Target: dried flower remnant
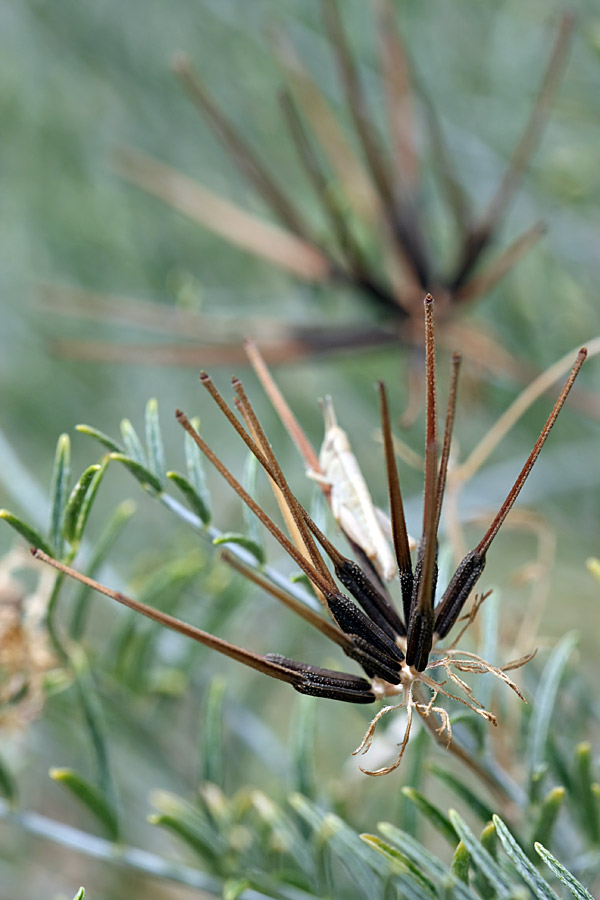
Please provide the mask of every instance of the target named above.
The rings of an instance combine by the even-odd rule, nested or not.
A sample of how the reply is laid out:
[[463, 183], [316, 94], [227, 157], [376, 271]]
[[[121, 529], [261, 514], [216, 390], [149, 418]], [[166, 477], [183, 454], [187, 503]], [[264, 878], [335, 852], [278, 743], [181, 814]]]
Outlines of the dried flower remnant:
[[[560, 17], [545, 70], [520, 138], [484, 208], [477, 211], [457, 174], [438, 113], [415, 71], [401, 36], [392, 0], [378, 0], [373, 17], [379, 55], [381, 105], [387, 114], [387, 135], [380, 128], [364, 83], [361, 63], [351, 45], [344, 14], [337, 0], [322, 0], [323, 34], [338, 74], [345, 110], [338, 115], [291, 41], [279, 34], [275, 51], [281, 65], [282, 119], [318, 210], [320, 223], [307, 217], [299, 200], [221, 107], [186, 55], [178, 54], [172, 66], [202, 117], [242, 175], [261, 198], [271, 220], [248, 211], [170, 167], [138, 151], [126, 150], [119, 155], [117, 166], [123, 177], [242, 250], [311, 285], [343, 285], [360, 297], [368, 314], [359, 324], [317, 321], [307, 324], [258, 319], [241, 326], [225, 317], [203, 316], [177, 310], [61, 288], [46, 290], [47, 305], [59, 312], [131, 322], [161, 336], [161, 342], [115, 343], [92, 340], [58, 340], [58, 351], [77, 358], [174, 365], [207, 365], [209, 358], [224, 364], [239, 358], [240, 333], [259, 335], [265, 356], [272, 363], [343, 350], [422, 342], [420, 300], [428, 290], [439, 300], [438, 318], [452, 331], [439, 337], [486, 369], [508, 371], [528, 379], [529, 367], [516, 361], [496, 339], [458, 313], [490, 291], [540, 239], [546, 229], [537, 221], [492, 257], [502, 224], [546, 125], [566, 60], [574, 18], [568, 14]], [[456, 241], [453, 255], [442, 268], [438, 262], [443, 255], [431, 230], [428, 161]], [[415, 59], [426, 59], [429, 48], [415, 49]], [[184, 343], [197, 334], [197, 343]]]
[[57, 662], [51, 650], [44, 622], [45, 612], [51, 586], [51, 579], [42, 578], [34, 592], [27, 594], [14, 573], [31, 565], [29, 555], [23, 553], [22, 548], [15, 548], [0, 561], [0, 730], [17, 729], [25, 726], [40, 714], [44, 700], [44, 676]]
[[[292, 492], [240, 380], [233, 378], [237, 416], [206, 373], [201, 375], [203, 385], [270, 478], [287, 511], [286, 519], [294, 523], [292, 541], [244, 488], [180, 410], [176, 418], [205, 455], [311, 582], [328, 618], [309, 608], [300, 613], [362, 667], [365, 677], [295, 661], [278, 654], [261, 655], [235, 645], [113, 591], [51, 559], [39, 549], [33, 555], [121, 603], [244, 664], [291, 684], [298, 692], [348, 702], [365, 704], [388, 698], [398, 698], [398, 702], [385, 707], [376, 715], [356, 753], [369, 750], [378, 721], [387, 713], [402, 706], [407, 712], [407, 727], [396, 758], [389, 766], [363, 772], [373, 775], [387, 774], [399, 766], [409, 735], [415, 711], [445, 745], [452, 744], [449, 712], [442, 704], [443, 697], [462, 704], [493, 725], [497, 718], [479, 702], [462, 675], [489, 673], [522, 696], [506, 673], [531, 659], [529, 655], [500, 668], [465, 650], [439, 646], [462, 616], [467, 628], [487, 594], [476, 596], [473, 610], [465, 617], [462, 612], [485, 567], [488, 550], [520, 492], [550, 432], [588, 352], [582, 348], [539, 437], [502, 506], [477, 546], [464, 557], [436, 605], [437, 535], [443, 500], [455, 412], [460, 356], [454, 354], [441, 453], [438, 446], [433, 297], [425, 297], [426, 369], [426, 422], [423, 530], [413, 565], [405, 518], [399, 477], [394, 456], [387, 394], [383, 383], [378, 385], [391, 517], [392, 542], [399, 575], [401, 613], [363, 547], [349, 536], [359, 562], [344, 556], [324, 534]], [[304, 435], [264, 369], [262, 377], [296, 443], [314, 466], [315, 452], [308, 449]], [[294, 609], [294, 604], [281, 596], [264, 580], [261, 585]]]
[[[385, 513], [374, 505], [367, 486], [350, 446], [347, 435], [338, 425], [331, 397], [327, 396], [323, 402], [325, 425], [325, 435], [319, 456], [319, 470], [308, 468], [307, 475], [328, 489], [328, 497], [333, 516], [350, 543], [360, 549], [375, 567], [380, 578], [387, 582], [393, 580], [399, 571], [386, 535], [392, 533], [391, 524]], [[416, 542], [410, 538], [411, 550], [416, 547]]]

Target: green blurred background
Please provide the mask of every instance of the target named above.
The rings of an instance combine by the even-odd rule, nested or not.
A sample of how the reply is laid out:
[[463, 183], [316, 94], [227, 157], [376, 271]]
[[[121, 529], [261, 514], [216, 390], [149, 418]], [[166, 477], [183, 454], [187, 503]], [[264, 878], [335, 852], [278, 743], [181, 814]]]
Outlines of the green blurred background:
[[[126, 3], [23, 0], [0, 8], [0, 88], [3, 128], [0, 145], [2, 260], [1, 403], [0, 504], [43, 524], [55, 442], [60, 432], [72, 434], [75, 472], [96, 460], [98, 449], [72, 429], [82, 421], [115, 435], [123, 415], [141, 427], [146, 398], [158, 398], [170, 466], [182, 467], [182, 439], [172, 417], [175, 407], [201, 414], [213, 441], [239, 473], [244, 457], [203, 395], [194, 368], [89, 364], [61, 359], [50, 350], [54, 337], [102, 336], [108, 340], [148, 339], [115, 321], [97, 325], [51, 314], [41, 301], [41, 284], [63, 284], [232, 316], [262, 314], [308, 323], [356, 321], [370, 313], [348, 290], [310, 289], [238, 251], [116, 177], [114, 155], [123, 145], [142, 149], [260, 214], [261, 204], [226, 157], [174, 78], [169, 65], [174, 51], [185, 49], [221, 106], [310, 212], [312, 202], [283, 129], [276, 97], [279, 75], [268, 43], [271, 29], [284, 26], [334, 105], [342, 99], [315, 2], [219, 0]], [[600, 331], [597, 293], [600, 227], [600, 16], [596, 3], [578, 2], [574, 44], [547, 130], [502, 232], [513, 235], [542, 217], [550, 233], [502, 284], [471, 311], [508, 349], [540, 370]], [[230, 787], [253, 782], [277, 793], [285, 777], [285, 752], [260, 735], [262, 719], [286, 745], [295, 696], [201, 649], [166, 642], [160, 651], [162, 664], [186, 669], [186, 691], [176, 699], [146, 692], [146, 685], [114, 681], [110, 641], [121, 612], [99, 599], [90, 644], [104, 673], [102, 697], [131, 843], [163, 849], [164, 839], [144, 823], [149, 788], [162, 787], [188, 793], [194, 783], [199, 715], [207, 679], [219, 671], [228, 678], [227, 768]], [[522, 128], [545, 64], [560, 4], [530, 1], [494, 3], [436, 0], [396, 4], [402, 32], [414, 64], [442, 118], [457, 167], [477, 208], [489, 197]], [[112, 555], [113, 573], [135, 592], [158, 564], [179, 557], [198, 562], [200, 572], [183, 590], [177, 613], [246, 646], [325, 663], [329, 651], [291, 617], [212, 562], [205, 545], [141, 492], [128, 474], [113, 467], [106, 480], [94, 515], [98, 520], [126, 495], [135, 499], [138, 511]], [[544, 635], [555, 636], [574, 626], [582, 632], [581, 659], [593, 680], [597, 664], [598, 588], [584, 567], [587, 556], [600, 554], [598, 421], [567, 408], [523, 498], [552, 523], [559, 539]], [[372, 452], [377, 417], [373, 383], [383, 376], [394, 392], [397, 410], [403, 406], [402, 351], [386, 350], [279, 368], [276, 378], [317, 446], [323, 433], [317, 397], [330, 392], [377, 500], [386, 502], [380, 454]], [[82, 882], [92, 898], [188, 896], [185, 891], [133, 879], [0, 825], [0, 897], [70, 897]], [[88, 827], [78, 808], [46, 775], [50, 765], [89, 766], [89, 750], [71, 690], [50, 699], [42, 718], [24, 733], [1, 738], [23, 788], [23, 804], [60, 820]], [[394, 812], [394, 785], [343, 774], [367, 716], [338, 705], [319, 709], [319, 779], [352, 794], [347, 806], [361, 829]], [[548, 413], [547, 397], [519, 423], [465, 493], [464, 514], [497, 506]], [[460, 400], [456, 435], [464, 456], [520, 390], [518, 380], [506, 377], [479, 384]], [[503, 584], [502, 615], [511, 627], [526, 591], [505, 582], [533, 553], [521, 536], [507, 532], [490, 555], [486, 584]], [[344, 22], [362, 66], [369, 97], [378, 104], [375, 50], [369, 3], [343, 0]], [[298, 458], [250, 374], [246, 380], [281, 458], [304, 500], [311, 496]], [[240, 526], [240, 507], [211, 473], [215, 521], [221, 528]], [[420, 475], [405, 472], [413, 532], [419, 530]], [[591, 359], [581, 377], [588, 390], [598, 393], [598, 362]], [[421, 420], [403, 437], [415, 450], [421, 448]], [[2, 528], [0, 546], [7, 551], [14, 536]], [[230, 372], [216, 369], [215, 378], [225, 389]], [[259, 754], [248, 747], [248, 732], [263, 748]]]

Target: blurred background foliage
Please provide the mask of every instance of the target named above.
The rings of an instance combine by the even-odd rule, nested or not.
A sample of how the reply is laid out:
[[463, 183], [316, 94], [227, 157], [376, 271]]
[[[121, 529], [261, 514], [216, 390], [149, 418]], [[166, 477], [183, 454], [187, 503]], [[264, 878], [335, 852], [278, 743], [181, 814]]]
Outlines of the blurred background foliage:
[[[223, 108], [285, 186], [310, 210], [313, 202], [282, 126], [277, 94], [280, 78], [268, 35], [283, 26], [336, 108], [342, 96], [315, 2], [210, 0], [169, 4], [27, 0], [2, 6], [0, 76], [3, 116], [2, 280], [0, 502], [44, 528], [49, 510], [47, 490], [57, 435], [84, 421], [114, 435], [124, 415], [141, 428], [147, 397], [158, 397], [169, 465], [183, 467], [182, 439], [170, 415], [177, 405], [200, 416], [228, 462], [240, 473], [244, 456], [200, 391], [195, 369], [73, 361], [51, 352], [56, 337], [147, 340], [115, 319], [99, 324], [53, 315], [44, 304], [42, 286], [62, 284], [230, 317], [265, 315], [306, 324], [372, 321], [370, 311], [347, 289], [303, 285], [231, 246], [118, 178], [114, 158], [122, 146], [141, 149], [261, 215], [262, 204], [229, 160], [172, 75], [170, 59], [184, 49]], [[164, 836], [144, 824], [150, 787], [188, 796], [198, 778], [200, 711], [212, 675], [227, 676], [225, 781], [228, 792], [250, 784], [281, 800], [290, 785], [288, 749], [299, 705], [289, 691], [192, 645], [155, 635], [140, 664], [118, 659], [122, 614], [97, 600], [87, 640], [125, 816], [128, 843], [164, 851]], [[549, 233], [469, 315], [491, 328], [501, 344], [538, 371], [600, 332], [597, 292], [600, 210], [599, 127], [600, 19], [596, 3], [572, 3], [577, 19], [569, 59], [546, 132], [500, 235], [505, 243], [541, 217]], [[521, 131], [540, 81], [561, 6], [533, 0], [497, 3], [396, 3], [400, 28], [414, 66], [441, 118], [457, 169], [476, 208], [484, 208]], [[271, 650], [327, 664], [311, 633], [231, 573], [165, 509], [152, 502], [120, 467], [110, 466], [87, 532], [92, 542], [117, 502], [132, 496], [138, 509], [114, 546], [103, 580], [141, 597], [169, 570], [167, 597], [156, 591], [150, 602], [176, 606], [179, 616], [261, 652]], [[590, 687], [597, 678], [598, 587], [585, 567], [586, 558], [600, 553], [598, 420], [567, 406], [523, 497], [556, 530], [557, 550], [539, 644], [543, 647], [571, 628], [582, 630], [578, 666]], [[330, 392], [377, 500], [385, 503], [381, 455], [372, 451], [377, 420], [373, 382], [384, 377], [392, 390], [398, 414], [406, 404], [407, 354], [390, 348], [279, 367], [277, 379], [316, 446], [323, 433], [317, 397]], [[77, 804], [46, 776], [51, 765], [92, 771], [88, 736], [72, 689], [55, 692], [32, 727], [2, 740], [4, 756], [20, 784], [22, 806], [93, 830]], [[176, 896], [174, 889], [99, 865], [1, 823], [2, 897], [72, 896], [82, 882], [91, 897]], [[407, 768], [386, 781], [357, 777], [347, 760], [367, 721], [359, 710], [320, 703], [317, 709], [317, 790], [359, 830], [374, 831], [380, 818], [396, 821]], [[546, 397], [516, 426], [464, 494], [461, 511], [464, 518], [497, 506], [546, 416]], [[466, 455], [523, 386], [517, 377], [485, 378], [476, 370], [467, 374], [455, 428], [460, 452]], [[534, 540], [508, 528], [490, 556], [485, 584], [502, 586], [501, 627], [511, 636], [517, 631], [530, 585], [513, 577], [535, 554]], [[344, 22], [372, 103], [378, 104], [377, 59], [369, 3], [343, 0]], [[245, 379], [279, 455], [302, 499], [311, 497], [298, 458], [251, 374]], [[221, 528], [241, 528], [240, 506], [209, 472], [215, 518]], [[419, 532], [421, 474], [408, 468], [405, 475], [411, 531]], [[73, 470], [78, 473], [98, 458], [89, 438], [72, 437]], [[596, 727], [594, 700], [589, 721], [578, 719], [576, 741], [592, 737]], [[598, 363], [591, 359], [580, 379], [597, 396]], [[416, 451], [422, 449], [422, 418], [402, 436]], [[433, 226], [436, 222], [435, 190], [426, 178]], [[8, 552], [14, 535], [3, 528], [0, 546]], [[225, 366], [214, 377], [225, 387], [231, 371]], [[131, 623], [142, 643], [147, 623]]]

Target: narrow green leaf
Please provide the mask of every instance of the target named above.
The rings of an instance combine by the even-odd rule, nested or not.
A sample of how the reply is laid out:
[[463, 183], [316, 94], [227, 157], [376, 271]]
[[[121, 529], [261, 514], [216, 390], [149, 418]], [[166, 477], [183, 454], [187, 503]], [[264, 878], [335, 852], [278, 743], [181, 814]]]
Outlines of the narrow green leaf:
[[201, 752], [201, 781], [216, 784], [222, 788], [224, 784], [224, 751], [223, 728], [223, 714], [227, 683], [223, 678], [218, 676], [211, 679], [206, 698], [204, 715], [202, 725]]
[[82, 536], [94, 501], [103, 478], [110, 462], [110, 455], [106, 455], [102, 459], [98, 470], [92, 479], [82, 504], [77, 518], [75, 536], [80, 540]]
[[[202, 858], [214, 864], [219, 859], [220, 855], [215, 846], [214, 835], [207, 827], [206, 833], [182, 819], [170, 814], [153, 814], [148, 817], [148, 823], [162, 827], [173, 833], [182, 840], [196, 853]], [[225, 852], [226, 849], [224, 845], [220, 852]]]
[[89, 810], [103, 827], [110, 840], [117, 841], [119, 836], [119, 832], [117, 816], [113, 807], [100, 792], [98, 788], [72, 769], [58, 768], [52, 768], [49, 773], [51, 778], [63, 785]]
[[94, 427], [84, 424], [75, 425], [75, 430], [79, 432], [95, 439], [100, 443], [111, 451], [119, 453], [123, 452], [122, 446], [120, 445], [109, 436]]
[[487, 851], [494, 860], [497, 860], [497, 833], [492, 821], [490, 821], [483, 829], [480, 836], [480, 841], [485, 850]]
[[264, 549], [262, 547], [245, 535], [232, 532], [226, 532], [213, 539], [213, 545], [219, 545], [231, 543], [240, 545], [253, 554], [260, 565], [265, 563]]
[[372, 854], [351, 828], [338, 816], [322, 810], [302, 794], [295, 793], [290, 795], [289, 802], [297, 813], [309, 824], [314, 834], [314, 842], [317, 853], [321, 853], [321, 858], [325, 862], [324, 851], [327, 850], [335, 855], [346, 870], [358, 889], [367, 897], [373, 893], [373, 861]]
[[457, 846], [451, 864], [451, 872], [462, 882], [468, 886], [469, 882], [470, 859], [470, 855], [463, 842], [461, 840]]
[[0, 518], [21, 535], [32, 546], [40, 549], [50, 556], [54, 556], [54, 551], [38, 532], [18, 517], [6, 509], [0, 509]]
[[151, 802], [158, 809], [158, 813], [149, 817], [149, 822], [166, 828], [178, 836], [203, 858], [213, 863], [217, 862], [228, 851], [227, 842], [223, 834], [213, 828], [200, 814], [197, 809], [179, 797], [169, 792], [160, 790], [151, 792]]
[[552, 768], [558, 782], [564, 786], [568, 795], [574, 794], [576, 790], [573, 779], [573, 775], [570, 768], [570, 759], [568, 762], [561, 748], [560, 749], [551, 731], [548, 736], [547, 746], [548, 766]]
[[[300, 572], [296, 572], [289, 576], [289, 581], [293, 584], [300, 584], [310, 593], [311, 597], [316, 599], [317, 596], [315, 588], [306, 575]], [[314, 610], [319, 606], [313, 605]]]
[[413, 863], [411, 859], [399, 850], [392, 846], [376, 835], [368, 834], [361, 834], [360, 837], [366, 844], [384, 857], [388, 863], [390, 874], [401, 873], [410, 873], [417, 882], [427, 891], [427, 895], [433, 897], [438, 896], [434, 882], [427, 878], [421, 869]]
[[121, 419], [120, 428], [125, 450], [125, 454], [137, 462], [142, 466], [147, 467], [146, 455], [141, 441], [130, 420], [126, 418]]
[[8, 768], [2, 759], [0, 759], [0, 793], [13, 805], [16, 799], [17, 793], [15, 782]]
[[545, 844], [551, 841], [552, 835], [557, 817], [562, 805], [566, 792], [564, 787], [554, 787], [546, 796], [543, 800], [533, 830], [532, 844], [537, 843]]
[[164, 450], [158, 414], [158, 404], [156, 398], [152, 398], [147, 402], [145, 414], [145, 426], [146, 444], [149, 467], [157, 478], [161, 481], [166, 468]]
[[[381, 822], [377, 826], [387, 840], [400, 849], [418, 867], [419, 871], [427, 873], [428, 877], [436, 879], [440, 884], [444, 884], [448, 877], [448, 868], [418, 840], [412, 836], [387, 822]], [[461, 900], [477, 900], [476, 895], [459, 880], [453, 886], [454, 895]]]
[[402, 788], [402, 793], [413, 803], [436, 830], [454, 847], [455, 847], [459, 839], [455, 830], [447, 817], [424, 796], [423, 794], [412, 787], [406, 786]]
[[577, 803], [579, 814], [590, 840], [596, 845], [600, 838], [598, 807], [597, 798], [593, 789], [593, 781], [591, 761], [591, 746], [587, 741], [577, 744], [574, 755], [574, 783], [577, 794]]
[[498, 865], [493, 858], [477, 839], [473, 833], [455, 810], [449, 810], [449, 816], [450, 820], [469, 853], [473, 862], [495, 890], [499, 898], [511, 899], [512, 891], [512, 886]]
[[[489, 854], [493, 860], [497, 861], [497, 850], [498, 840], [496, 831], [491, 819], [482, 830], [479, 838], [482, 846]], [[485, 876], [479, 869], [474, 869], [474, 887], [484, 900], [496, 900], [497, 895], [495, 889]]]
[[63, 519], [69, 492], [70, 474], [70, 441], [68, 435], [62, 434], [58, 439], [55, 457], [51, 486], [50, 542], [55, 547], [58, 557], [62, 556], [64, 547], [63, 530]]
[[98, 693], [91, 677], [87, 658], [82, 648], [78, 647], [67, 653], [67, 657], [75, 677], [75, 684], [82, 709], [85, 724], [89, 732], [90, 741], [95, 753], [98, 772], [98, 780], [99, 790], [106, 803], [112, 808], [116, 808], [115, 802], [116, 794], [110, 767], [109, 754], [109, 744]]
[[293, 720], [292, 747], [291, 751], [292, 759], [292, 767], [293, 789], [298, 792], [312, 799], [316, 797], [315, 764], [316, 717], [317, 704], [316, 698], [305, 695], [300, 695], [296, 702], [297, 713]]
[[[211, 508], [210, 495], [207, 488], [204, 466], [204, 459], [202, 453], [192, 438], [186, 433], [184, 440], [184, 448], [188, 480], [201, 500], [206, 513], [206, 522], [203, 516], [200, 516], [206, 525], [210, 523], [211, 515]], [[197, 418], [192, 418], [191, 423], [195, 430], [199, 432], [200, 426], [200, 420]]]
[[461, 780], [441, 766], [435, 763], [431, 763], [427, 769], [454, 792], [483, 822], [492, 821], [493, 809], [478, 798], [476, 794]]
[[78, 542], [79, 538], [77, 526], [80, 513], [85, 499], [91, 484], [94, 477], [101, 469], [101, 465], [95, 464], [90, 466], [83, 472], [70, 495], [65, 508], [63, 524], [63, 534], [66, 540], [72, 545]]
[[85, 900], [85, 890], [83, 886], [82, 885], [73, 899], [74, 900]]
[[572, 875], [570, 871], [566, 868], [540, 843], [536, 842], [534, 845], [535, 850], [555, 875], [577, 900], [594, 900], [590, 892]]
[[209, 525], [211, 516], [210, 510], [206, 505], [203, 496], [199, 494], [193, 484], [184, 476], [177, 472], [173, 471], [168, 471], [166, 475], [177, 487], [183, 494], [189, 506], [205, 525]]
[[[117, 507], [98, 538], [94, 544], [93, 555], [84, 572], [90, 577], [94, 578], [98, 571], [124, 527], [131, 518], [135, 512], [135, 504], [130, 500], [126, 500]], [[76, 640], [80, 639], [84, 633], [91, 593], [91, 589], [83, 585], [79, 585], [73, 604], [73, 612], [70, 627], [71, 636]]]
[[161, 483], [148, 468], [133, 458], [120, 453], [111, 453], [110, 458], [124, 465], [144, 487], [150, 487], [158, 493], [162, 493], [162, 487]]
[[297, 827], [288, 814], [270, 797], [260, 790], [252, 789], [247, 796], [252, 809], [256, 814], [261, 824], [266, 824], [270, 835], [260, 842], [276, 848], [279, 853], [287, 853], [293, 858], [301, 871], [310, 878], [315, 874], [315, 862], [312, 850], [301, 836]]
[[499, 816], [494, 815], [493, 820], [499, 839], [507, 855], [522, 879], [532, 891], [537, 900], [560, 900], [556, 894], [532, 864], [503, 821]]
[[252, 882], [245, 878], [235, 878], [233, 879], [228, 879], [223, 886], [223, 900], [235, 900], [246, 890], [252, 888]]
[[554, 711], [559, 685], [564, 673], [569, 657], [577, 643], [578, 637], [573, 631], [563, 637], [548, 660], [540, 679], [540, 685], [534, 701], [533, 710], [529, 726], [528, 749], [528, 757], [530, 784], [541, 768], [545, 759], [547, 742], [549, 730], [554, 719]]

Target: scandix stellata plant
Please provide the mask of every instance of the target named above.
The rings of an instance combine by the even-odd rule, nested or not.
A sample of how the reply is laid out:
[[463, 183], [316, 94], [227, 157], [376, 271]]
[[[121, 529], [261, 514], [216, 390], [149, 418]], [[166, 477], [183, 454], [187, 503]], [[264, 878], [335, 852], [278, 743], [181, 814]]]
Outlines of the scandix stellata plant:
[[[584, 849], [599, 843], [598, 788], [593, 784], [589, 745], [578, 746], [573, 764], [566, 764], [551, 740], [550, 725], [559, 684], [574, 640], [563, 639], [539, 688], [530, 729], [530, 790], [526, 799], [492, 755], [478, 752], [485, 744], [476, 719], [496, 724], [497, 719], [462, 676], [490, 674], [522, 695], [506, 672], [530, 661], [531, 653], [499, 668], [474, 651], [456, 649], [490, 592], [476, 595], [469, 613], [462, 612], [483, 570], [489, 546], [507, 516], [533, 466], [586, 357], [581, 349], [541, 434], [506, 499], [477, 547], [465, 556], [436, 603], [438, 555], [437, 534], [448, 471], [460, 359], [454, 355], [443, 439], [438, 453], [433, 299], [425, 299], [427, 421], [426, 426], [423, 532], [413, 565], [396, 464], [387, 395], [383, 384], [378, 385], [391, 520], [376, 511], [330, 404], [326, 401], [326, 440], [318, 458], [251, 343], [247, 353], [353, 551], [356, 562], [341, 554], [294, 495], [238, 378], [233, 380], [238, 418], [206, 374], [201, 381], [270, 479], [289, 538], [256, 501], [253, 476], [242, 485], [207, 444], [196, 427], [181, 411], [176, 414], [186, 433], [187, 476], [166, 469], [156, 403], [149, 402], [146, 417], [146, 450], [129, 422], [122, 426], [123, 446], [90, 426], [78, 427], [109, 449], [100, 463], [87, 468], [71, 491], [69, 487], [69, 445], [64, 436], [59, 442], [54, 475], [52, 527], [47, 539], [13, 513], [3, 510], [1, 516], [31, 543], [33, 556], [59, 570], [48, 600], [46, 626], [56, 655], [76, 686], [97, 756], [99, 779], [94, 784], [73, 770], [55, 769], [52, 774], [85, 804], [108, 834], [109, 842], [71, 831], [70, 837], [84, 852], [233, 897], [380, 896], [426, 898], [557, 897], [534, 863], [544, 860], [553, 878], [578, 898], [591, 897], [572, 872], [597, 871], [598, 857], [586, 858]], [[440, 861], [417, 840], [407, 817], [404, 830], [384, 822], [380, 836], [358, 835], [340, 818], [316, 803], [310, 777], [300, 778], [288, 809], [249, 787], [230, 799], [218, 788], [219, 717], [223, 702], [222, 686], [213, 685], [206, 715], [206, 778], [194, 805], [163, 793], [154, 798], [159, 811], [153, 820], [181, 837], [203, 860], [205, 872], [173, 864], [122, 845], [118, 806], [97, 704], [79, 645], [90, 597], [79, 594], [68, 637], [63, 634], [54, 614], [66, 575], [171, 629], [293, 686], [299, 693], [365, 705], [389, 697], [399, 700], [376, 714], [356, 752], [366, 752], [374, 743], [375, 727], [383, 715], [401, 707], [405, 710], [404, 729], [394, 760], [365, 773], [384, 776], [398, 767], [407, 747], [414, 713], [440, 744], [468, 765], [513, 820], [515, 803], [526, 808], [511, 830], [465, 783], [436, 764], [434, 774], [488, 824], [480, 839], [454, 810], [446, 815], [417, 789], [422, 747], [404, 795], [454, 848], [450, 866]], [[97, 491], [110, 463], [121, 462], [153, 496], [217, 545], [225, 544], [224, 560], [322, 632], [362, 667], [366, 677], [293, 661], [276, 653], [259, 656], [97, 582], [92, 577], [130, 511], [121, 509], [109, 525], [86, 576], [72, 569]], [[306, 580], [292, 582], [268, 565], [260, 536], [251, 525], [245, 534], [222, 533], [212, 525], [200, 454], [208, 458], [298, 566]], [[564, 846], [574, 855], [566, 870], [544, 846], [550, 839], [566, 788], [581, 820]], [[2, 806], [2, 813], [27, 830], [61, 841], [66, 833], [44, 818]], [[399, 576], [402, 612], [398, 612], [387, 588]], [[9, 801], [16, 797], [10, 773], [2, 767], [2, 787]], [[564, 785], [542, 794], [542, 782], [557, 771]], [[463, 627], [450, 647], [438, 646], [458, 621]], [[185, 507], [164, 490], [169, 480], [183, 493]], [[27, 693], [27, 685], [9, 699], [17, 705]], [[328, 557], [336, 577], [352, 599], [341, 591], [324, 557]], [[464, 742], [453, 732], [468, 723]], [[496, 839], [507, 856], [497, 859]], [[301, 770], [308, 772], [306, 743]], [[339, 884], [338, 861], [346, 875]], [[391, 530], [392, 556], [385, 531]], [[240, 828], [251, 835], [240, 842]]]

